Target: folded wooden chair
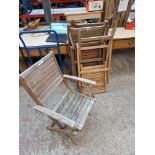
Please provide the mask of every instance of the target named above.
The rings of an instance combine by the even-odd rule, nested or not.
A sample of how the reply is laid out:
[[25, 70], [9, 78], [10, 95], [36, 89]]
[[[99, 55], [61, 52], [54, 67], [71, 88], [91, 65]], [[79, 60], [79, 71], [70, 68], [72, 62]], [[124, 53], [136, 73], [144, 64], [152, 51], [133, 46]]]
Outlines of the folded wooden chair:
[[[110, 66], [109, 62], [110, 60], [112, 48], [112, 43], [113, 35], [109, 34], [101, 36], [87, 37], [82, 37], [88, 32], [82, 29], [79, 32], [78, 37], [79, 35], [78, 43], [76, 44], [77, 52], [77, 61], [78, 73], [78, 77], [87, 78], [91, 80], [95, 80], [97, 82], [96, 85], [90, 90], [94, 93], [101, 93], [106, 91], [106, 84], [108, 83]], [[87, 59], [87, 56], [84, 60], [82, 54], [86, 51], [88, 51], [88, 55], [90, 56], [92, 50], [99, 50], [100, 52], [100, 57], [92, 58], [94, 57]], [[79, 83], [80, 91], [86, 94], [88, 93], [86, 88], [80, 81]], [[88, 27], [87, 30], [96, 32], [99, 29], [96, 27]]]
[[87, 117], [90, 111], [95, 100], [95, 98], [81, 94], [76, 91], [72, 90], [68, 85], [65, 79], [69, 79], [77, 81], [81, 81], [81, 82], [86, 84], [88, 87], [96, 84], [96, 82], [82, 78], [77, 77], [68, 75], [62, 75], [54, 55], [53, 52], [51, 52], [48, 54], [21, 74], [20, 75], [20, 83], [25, 89], [35, 102], [37, 105], [33, 108], [47, 115], [53, 122], [52, 126], [48, 127], [49, 130], [56, 131], [64, 134], [76, 143], [73, 138], [73, 134], [77, 134], [77, 131], [81, 131], [83, 127]]
[[[108, 22], [103, 22], [105, 23], [94, 23], [84, 24], [78, 25], [74, 24], [74, 27], [70, 27], [69, 30], [69, 37], [70, 47], [71, 55], [72, 71], [72, 75], [77, 75], [77, 59], [76, 55], [77, 51], [76, 44], [78, 41], [79, 36], [78, 35], [79, 31], [84, 30], [85, 32], [85, 34], [81, 37], [88, 38], [86, 37], [91, 37], [107, 35], [108, 33], [109, 28], [108, 27]], [[83, 59], [89, 59], [89, 61], [93, 58], [100, 58], [101, 52], [101, 50], [99, 49], [95, 49], [93, 50], [85, 50], [82, 55]], [[99, 62], [99, 59], [95, 59], [97, 60], [97, 61], [93, 63]]]

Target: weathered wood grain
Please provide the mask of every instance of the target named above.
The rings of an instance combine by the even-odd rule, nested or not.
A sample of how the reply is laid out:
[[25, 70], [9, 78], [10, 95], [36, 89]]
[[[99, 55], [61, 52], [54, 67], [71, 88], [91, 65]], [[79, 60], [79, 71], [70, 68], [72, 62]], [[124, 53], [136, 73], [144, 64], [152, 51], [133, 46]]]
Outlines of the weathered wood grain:
[[87, 101], [92, 99], [87, 98], [83, 98], [83, 99], [77, 107], [74, 112], [70, 117], [72, 118], [72, 120], [76, 121], [78, 117], [80, 117], [81, 110], [84, 105], [87, 104]]
[[24, 78], [30, 74], [36, 69], [49, 59], [51, 58], [52, 54], [53, 53], [49, 53], [49, 54], [42, 58], [41, 61], [36, 62], [36, 63], [29, 68], [20, 75]]
[[83, 126], [90, 111], [93, 105], [94, 101], [92, 99], [89, 103], [89, 104], [83, 113], [83, 116], [81, 113], [80, 117], [81, 115], [82, 117], [80, 120], [78, 125], [77, 126], [78, 129], [81, 130]]
[[91, 80], [86, 79], [74, 76], [66, 75], [64, 73], [63, 77], [66, 78], [73, 80], [78, 81], [84, 82], [89, 84], [94, 85], [96, 84], [96, 82]]
[[33, 107], [35, 108], [34, 109], [43, 113], [49, 116], [50, 117], [55, 119], [67, 125], [72, 128], [74, 127], [75, 122], [67, 118], [62, 115], [59, 114], [44, 107], [37, 105]]
[[[20, 83], [26, 90], [32, 98], [36, 103], [38, 105], [33, 108], [45, 114], [54, 122], [54, 126], [58, 126], [57, 131], [59, 132], [66, 133], [69, 128], [70, 132], [69, 135], [73, 133], [72, 131], [76, 130], [79, 128], [76, 128], [75, 123], [76, 118], [80, 122], [80, 118], [87, 119], [85, 118], [87, 117], [83, 118], [84, 109], [87, 107], [88, 101], [94, 101], [95, 99], [79, 93], [68, 88], [64, 81], [64, 78], [73, 79], [71, 80], [79, 81], [79, 80], [83, 82], [91, 85], [95, 85], [97, 83], [96, 82], [82, 78], [66, 75], [63, 76], [61, 72], [57, 62], [53, 54], [54, 53], [49, 53], [49, 54], [40, 60], [29, 69], [28, 69], [21, 75], [20, 76]], [[54, 102], [50, 105], [51, 101], [54, 96]], [[50, 109], [45, 107], [45, 106], [50, 107]], [[60, 95], [56, 94], [60, 92]], [[89, 110], [87, 109], [86, 113]], [[49, 96], [51, 95], [52, 97]]]

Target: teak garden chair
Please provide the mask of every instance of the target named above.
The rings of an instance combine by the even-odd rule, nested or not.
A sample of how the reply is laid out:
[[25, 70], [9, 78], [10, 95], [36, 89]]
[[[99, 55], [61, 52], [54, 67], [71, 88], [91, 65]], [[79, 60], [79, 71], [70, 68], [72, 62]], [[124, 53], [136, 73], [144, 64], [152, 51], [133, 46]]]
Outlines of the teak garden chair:
[[74, 142], [76, 143], [74, 139], [73, 135], [76, 135], [78, 131], [82, 130], [83, 126], [95, 100], [95, 98], [81, 94], [75, 91], [68, 87], [67, 81], [64, 79], [69, 79], [77, 81], [80, 81], [88, 86], [95, 85], [97, 82], [86, 79], [68, 75], [62, 75], [57, 62], [53, 53], [51, 52], [48, 54], [21, 74], [20, 75], [20, 83], [25, 89], [35, 102], [37, 104], [34, 109], [43, 113], [47, 115], [51, 119], [53, 123], [48, 129], [54, 131], [62, 133], [68, 137]]

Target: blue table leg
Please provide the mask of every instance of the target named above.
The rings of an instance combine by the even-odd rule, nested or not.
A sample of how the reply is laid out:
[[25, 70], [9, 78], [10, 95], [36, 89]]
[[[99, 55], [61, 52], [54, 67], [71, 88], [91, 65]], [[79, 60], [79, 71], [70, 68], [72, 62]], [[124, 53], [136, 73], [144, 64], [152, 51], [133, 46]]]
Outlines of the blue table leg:
[[38, 53], [39, 51], [40, 58], [42, 58], [41, 49], [42, 48], [38, 48]]

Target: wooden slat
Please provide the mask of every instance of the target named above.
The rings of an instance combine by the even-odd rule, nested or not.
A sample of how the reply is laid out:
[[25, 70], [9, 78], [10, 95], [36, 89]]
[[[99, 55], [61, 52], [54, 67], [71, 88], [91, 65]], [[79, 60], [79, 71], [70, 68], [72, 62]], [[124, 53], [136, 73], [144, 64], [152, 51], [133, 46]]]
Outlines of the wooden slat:
[[83, 74], [94, 73], [102, 72], [110, 70], [107, 68], [104, 68], [100, 69], [96, 69], [92, 70], [94, 69], [85, 71], [80, 71], [79, 74]]
[[77, 125], [77, 129], [81, 130], [83, 126], [90, 111], [93, 105], [94, 101], [92, 100], [91, 100], [84, 113], [83, 114], [82, 118], [80, 120], [79, 124]]
[[[104, 74], [104, 72], [99, 73], [101, 72], [95, 74], [96, 79], [97, 78], [101, 78], [104, 77], [105, 72]], [[90, 73], [82, 75], [83, 78], [89, 78], [94, 77], [94, 74], [88, 74]]]
[[[105, 25], [101, 26], [97, 26], [89, 27], [77, 28], [77, 30], [78, 28], [81, 33], [81, 34], [83, 38], [83, 35], [87, 34], [89, 31], [89, 33], [93, 31], [94, 32], [97, 34], [98, 34], [102, 32], [103, 32], [103, 31], [105, 27]], [[75, 29], [76, 29], [76, 28], [75, 27]], [[93, 33], [92, 34], [93, 36]], [[100, 35], [101, 35], [102, 34], [100, 34]]]
[[65, 123], [63, 124], [67, 125], [72, 128], [74, 127], [75, 122], [63, 116], [62, 115], [48, 109], [44, 107], [37, 105], [33, 107], [35, 108], [34, 109], [39, 111], [43, 113], [56, 120], [62, 122], [60, 123]]
[[51, 84], [55, 81], [53, 80], [57, 80], [55, 79], [59, 77], [61, 78], [59, 74], [56, 74], [53, 78], [49, 78], [52, 76], [47, 77], [50, 79], [46, 81], [41, 81], [39, 86], [41, 87], [35, 87], [38, 89], [33, 88], [33, 90], [36, 94], [38, 96]]
[[76, 103], [76, 99], [77, 101], [79, 96], [75, 93], [72, 93], [71, 97], [70, 97], [66, 103], [65, 103], [63, 108], [60, 112], [60, 114], [62, 114], [64, 116], [68, 114], [69, 109], [72, 105], [75, 101]]
[[52, 57], [52, 53], [50, 53], [44, 57], [33, 65], [21, 74], [22, 77], [24, 78], [30, 74], [41, 65], [45, 62]]
[[55, 71], [59, 72], [58, 71], [54, 66], [55, 65], [51, 66], [49, 64], [50, 68], [48, 68], [48, 70], [44, 72], [41, 72], [39, 69], [38, 72], [34, 73], [36, 74], [32, 76], [31, 79], [27, 80], [27, 82], [30, 86], [31, 85], [32, 88], [36, 86], [34, 85], [36, 85], [41, 82], [45, 77], [46, 79], [48, 75], [51, 75], [52, 77], [53, 72], [57, 72]]
[[74, 120], [74, 116], [76, 113], [78, 108], [81, 104], [81, 103], [84, 98], [84, 96], [78, 95], [78, 100], [76, 101], [76, 105], [75, 103], [73, 107], [72, 105], [72, 109], [68, 115], [68, 118], [72, 119], [73, 120]]
[[49, 72], [46, 72], [48, 73], [40, 76], [42, 78], [40, 80], [35, 83], [36, 84], [31, 86], [32, 90], [36, 90], [36, 91], [41, 88], [45, 86], [44, 85], [48, 82], [50, 82], [51, 83], [53, 79], [54, 81], [54, 76], [55, 78], [61, 74], [57, 73], [59, 72], [55, 70], [53, 71], [54, 70], [49, 70]]
[[91, 62], [102, 61], [104, 59], [102, 58], [93, 58], [91, 59], [87, 59], [81, 60], [81, 63], [86, 63]]
[[93, 100], [95, 100], [95, 98], [91, 97], [86, 95], [73, 90], [72, 91], [72, 92], [76, 92], [75, 93], [85, 97], [86, 98]]
[[92, 41], [99, 40], [107, 40], [111, 39], [111, 36], [98, 36], [96, 37], [91, 37], [85, 38], [81, 38], [81, 42], [86, 41], [91, 41], [94, 40]]
[[[41, 67], [38, 68], [38, 72], [43, 75], [48, 72], [50, 72], [50, 70], [54, 70], [54, 69], [58, 70], [57, 66], [56, 68], [56, 63], [53, 58], [48, 61], [50, 62], [44, 63], [44, 65], [41, 69]], [[35, 73], [35, 72], [34, 71], [34, 73]]]
[[51, 57], [39, 66], [32, 72], [30, 72], [32, 73], [28, 75], [28, 77], [24, 78], [29, 80], [29, 77], [33, 76], [35, 73], [39, 71], [40, 72], [48, 70], [49, 65], [52, 65], [52, 67], [55, 63], [53, 57]]
[[91, 66], [100, 65], [102, 63], [99, 61], [97, 62], [93, 62], [83, 63], [84, 68], [86, 66]]
[[47, 67], [48, 69], [48, 65], [51, 63], [54, 64], [54, 61], [52, 61], [52, 57], [49, 59], [41, 65], [28, 75], [26, 75], [28, 76], [24, 78], [27, 82], [31, 81], [33, 78], [34, 77], [35, 77], [39, 70], [40, 73], [40, 71], [45, 69], [45, 71]]
[[81, 111], [77, 114], [79, 115], [76, 115], [75, 120], [75, 127], [78, 128], [78, 125], [82, 117], [85, 112], [87, 107], [89, 104], [91, 100], [90, 99], [86, 99], [85, 103], [79, 107], [79, 111]]
[[76, 93], [76, 95], [73, 102], [72, 103], [72, 107], [71, 105], [68, 109], [68, 113], [65, 114], [66, 117], [70, 118], [70, 116], [73, 112], [74, 108], [77, 104], [77, 102], [79, 98], [80, 95]]
[[[82, 47], [95, 46], [103, 45], [103, 41], [101, 40], [96, 40], [94, 41], [89, 41], [81, 42], [80, 45]], [[89, 50], [88, 51], [89, 53]]]
[[84, 51], [82, 51], [81, 56], [81, 60], [84, 59], [98, 58], [99, 58], [99, 50], [97, 49], [98, 50], [94, 49], [96, 50], [91, 51], [93, 50], [86, 51], [88, 50]]
[[67, 90], [63, 95], [59, 101], [59, 102], [53, 109], [53, 111], [56, 111], [63, 102], [70, 92], [72, 90]]
[[99, 49], [94, 49], [92, 50], [87, 51], [87, 50], [81, 52], [81, 60], [85, 59], [98, 58], [99, 58]]
[[67, 101], [72, 97], [73, 94], [71, 90], [64, 100], [61, 105], [57, 108], [56, 112], [58, 113], [62, 113], [61, 112], [63, 109], [65, 105], [65, 104], [69, 104], [71, 102]]
[[[44, 99], [45, 96], [48, 92], [50, 89], [50, 93], [51, 92], [55, 90], [63, 80], [61, 76], [60, 76], [55, 79], [57, 80], [53, 80], [55, 81], [49, 85], [40, 95], [39, 93], [39, 97], [41, 100]], [[52, 88], [52, 91], [51, 90]]]
[[[29, 86], [33, 88], [33, 87], [39, 83], [40, 83], [40, 82], [44, 76], [44, 74], [39, 70], [39, 69], [38, 67], [35, 71], [28, 76], [27, 75], [27, 79], [26, 77], [25, 80], [28, 84]], [[46, 74], [45, 72], [45, 77], [46, 75], [48, 73], [51, 73], [49, 72], [47, 72]]]
[[82, 69], [81, 67], [82, 71], [92, 70], [93, 68], [93, 70], [97, 68], [100, 69], [106, 68], [105, 67], [105, 65], [103, 63], [102, 65], [90, 66], [82, 67]]
[[81, 47], [81, 50], [88, 50], [95, 49], [104, 48], [108, 48], [108, 45], [100, 45], [96, 46], [92, 46], [86, 47]]
[[80, 112], [81, 108], [80, 107], [84, 105], [87, 99], [87, 98], [83, 96], [82, 99], [82, 101], [75, 105], [75, 106], [70, 116], [69, 115], [70, 120], [71, 118], [74, 122], [75, 120], [78, 116]]
[[[87, 31], [79, 32], [81, 36], [81, 38], [92, 37], [98, 36], [102, 36], [104, 32], [103, 33], [103, 29], [99, 29], [101, 30], [96, 30], [95, 34], [94, 32], [93, 34], [92, 31], [88, 30], [90, 31]], [[79, 33], [78, 36], [79, 38]]]
[[[94, 74], [94, 73], [83, 74], [82, 77], [84, 78], [93, 77], [100, 78], [104, 77], [105, 73], [106, 72], [98, 72]], [[94, 75], [95, 75], [95, 76], [94, 77]]]
[[57, 71], [54, 75], [53, 73], [53, 77], [51, 73], [50, 72], [49, 76], [45, 76], [45, 80], [44, 78], [41, 82], [40, 80], [40, 85], [39, 83], [35, 86], [37, 87], [32, 87], [33, 91], [37, 93], [38, 94], [39, 94], [44, 90], [51, 84], [55, 81], [53, 80], [56, 80], [57, 77], [60, 77], [61, 80], [61, 76]]
[[99, 30], [104, 28], [104, 25], [99, 26], [101, 25], [97, 26], [95, 26], [89, 27], [91, 26], [85, 27], [75, 28], [71, 27], [70, 29], [72, 33], [73, 31], [73, 34], [75, 34], [79, 31], [85, 32], [88, 31], [94, 31]]

